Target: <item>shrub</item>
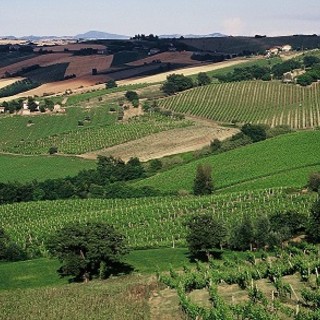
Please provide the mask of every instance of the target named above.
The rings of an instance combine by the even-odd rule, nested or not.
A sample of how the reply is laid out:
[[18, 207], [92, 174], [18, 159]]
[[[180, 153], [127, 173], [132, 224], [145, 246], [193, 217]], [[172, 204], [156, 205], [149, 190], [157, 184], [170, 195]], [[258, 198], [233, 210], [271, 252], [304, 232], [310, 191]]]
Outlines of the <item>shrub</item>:
[[318, 192], [320, 191], [320, 172], [314, 172], [310, 174], [308, 182], [308, 188], [313, 191]]
[[53, 146], [51, 147], [50, 147], [48, 152], [49, 152], [50, 155], [56, 154], [58, 152], [58, 148], [54, 146]]

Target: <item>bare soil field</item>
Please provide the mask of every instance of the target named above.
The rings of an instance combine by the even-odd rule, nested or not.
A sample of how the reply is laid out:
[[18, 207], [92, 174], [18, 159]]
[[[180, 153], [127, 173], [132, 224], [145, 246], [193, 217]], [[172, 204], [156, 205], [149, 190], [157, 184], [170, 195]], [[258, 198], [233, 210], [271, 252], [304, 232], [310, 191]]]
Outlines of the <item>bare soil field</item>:
[[57, 53], [55, 54], [46, 54], [35, 57], [18, 62], [2, 68], [0, 68], [0, 77], [4, 76], [5, 72], [13, 73], [18, 71], [22, 69], [23, 68], [29, 67], [35, 65], [46, 66], [58, 63], [69, 62], [69, 57], [72, 55], [69, 53]]
[[17, 78], [1, 79], [0, 80], [0, 89], [12, 84], [20, 80], [21, 80], [25, 79], [21, 77], [15, 77]]
[[42, 46], [34, 49], [34, 52], [39, 52], [40, 49], [55, 52], [63, 52], [65, 48], [66, 49], [72, 51], [78, 51], [82, 49], [90, 48], [100, 50], [104, 50], [106, 47], [104, 45], [92, 44], [84, 44], [78, 43], [80, 44], [74, 43], [76, 44], [71, 44], [52, 46]]
[[137, 66], [142, 65], [146, 63], [151, 63], [156, 60], [159, 60], [164, 63], [169, 63], [188, 64], [193, 65], [197, 64], [201, 64], [201, 61], [193, 60], [191, 58], [193, 52], [188, 51], [184, 51], [182, 52], [165, 52], [161, 53], [139, 60], [129, 63], [128, 64], [128, 65], [133, 66]]
[[69, 65], [66, 71], [65, 75], [77, 74], [75, 75], [79, 77], [92, 74], [92, 69], [96, 68], [98, 72], [103, 71], [105, 71], [110, 68], [113, 59], [113, 55], [105, 56], [107, 55], [93, 55], [89, 56], [74, 56], [70, 58]]
[[124, 85], [142, 83], [155, 83], [165, 81], [167, 76], [174, 73], [179, 74], [183, 74], [186, 76], [194, 75], [200, 72], [207, 72], [229, 67], [253, 60], [254, 59], [247, 59], [237, 59], [215, 63], [208, 64], [199, 66], [193, 67], [184, 68], [173, 71], [163, 73], [151, 76], [141, 77], [142, 78], [123, 80], [118, 82], [119, 85]]
[[88, 159], [95, 159], [99, 155], [120, 157], [122, 159], [126, 161], [133, 157], [137, 157], [142, 161], [147, 161], [152, 159], [161, 158], [165, 156], [198, 150], [209, 145], [212, 140], [217, 139], [222, 140], [232, 136], [239, 131], [237, 129], [220, 127], [214, 124], [199, 122], [194, 126], [185, 128], [175, 129], [155, 134], [133, 141], [95, 152], [81, 155], [81, 157]]

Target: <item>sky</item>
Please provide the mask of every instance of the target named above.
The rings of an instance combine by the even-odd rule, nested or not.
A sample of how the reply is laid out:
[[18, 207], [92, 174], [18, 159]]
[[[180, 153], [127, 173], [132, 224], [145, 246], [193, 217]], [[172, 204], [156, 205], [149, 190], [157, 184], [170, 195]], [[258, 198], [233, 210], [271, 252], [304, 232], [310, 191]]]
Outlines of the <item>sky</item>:
[[131, 36], [139, 33], [160, 35], [165, 34], [209, 34], [217, 32], [229, 35], [244, 35], [248, 36], [259, 34], [270, 36], [300, 34], [320, 34], [320, 0], [201, 0], [0, 0], [0, 36], [51, 35], [74, 35], [93, 30]]

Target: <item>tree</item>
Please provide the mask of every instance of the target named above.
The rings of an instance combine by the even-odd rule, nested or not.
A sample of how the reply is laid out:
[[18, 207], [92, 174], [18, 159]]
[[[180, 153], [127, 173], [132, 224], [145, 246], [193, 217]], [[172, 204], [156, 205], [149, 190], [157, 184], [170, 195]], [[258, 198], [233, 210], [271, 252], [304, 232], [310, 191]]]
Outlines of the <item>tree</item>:
[[163, 92], [169, 95], [189, 89], [193, 87], [193, 83], [192, 79], [184, 76], [185, 75], [179, 74], [172, 74], [168, 76], [166, 81], [161, 88]]
[[208, 74], [204, 72], [200, 72], [197, 76], [197, 81], [199, 86], [202, 86], [207, 85], [211, 83], [211, 78], [207, 75]]
[[62, 276], [73, 276], [76, 281], [82, 280], [87, 281], [91, 278], [98, 275], [106, 277], [112, 273], [117, 272], [122, 265], [121, 260], [122, 256], [128, 252], [125, 243], [124, 236], [119, 233], [110, 224], [91, 222], [86, 224], [75, 223], [67, 226], [59, 230], [49, 238], [46, 245], [49, 252], [58, 258], [63, 265], [57, 271]]
[[319, 192], [320, 190], [320, 172], [315, 172], [310, 174], [308, 182], [308, 189], [309, 187], [312, 191]]
[[318, 243], [320, 242], [320, 197], [313, 205], [311, 209], [311, 213], [307, 229], [307, 234], [311, 241]]
[[252, 219], [247, 213], [243, 218], [241, 223], [235, 227], [233, 231], [233, 235], [232, 246], [237, 249], [244, 250], [252, 249], [255, 242], [255, 227], [253, 223]]
[[244, 125], [243, 125], [241, 129], [241, 132], [250, 137], [253, 142], [257, 142], [259, 141], [266, 140], [267, 136], [265, 126], [257, 124], [252, 124], [248, 123]]
[[58, 148], [56, 146], [52, 146], [51, 148], [50, 146], [48, 153], [51, 155], [56, 154], [58, 152]]
[[204, 165], [200, 164], [197, 166], [196, 175], [194, 180], [193, 193], [196, 195], [207, 195], [212, 193], [214, 188], [213, 189], [212, 172], [212, 167], [209, 165]]
[[186, 240], [190, 251], [193, 256], [200, 256], [205, 254], [208, 258], [212, 249], [221, 249], [224, 244], [228, 234], [227, 228], [223, 221], [208, 214], [203, 215], [194, 217], [187, 224], [188, 230], [189, 228]]

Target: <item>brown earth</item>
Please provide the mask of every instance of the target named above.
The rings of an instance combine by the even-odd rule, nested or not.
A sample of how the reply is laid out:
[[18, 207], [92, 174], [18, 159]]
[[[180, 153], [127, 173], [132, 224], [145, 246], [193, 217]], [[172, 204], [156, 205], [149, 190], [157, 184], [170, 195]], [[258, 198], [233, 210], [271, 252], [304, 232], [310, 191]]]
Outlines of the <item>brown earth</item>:
[[188, 51], [184, 51], [182, 52], [165, 52], [150, 56], [146, 58], [129, 63], [128, 64], [128, 65], [133, 66], [137, 66], [142, 65], [145, 63], [151, 63], [156, 60], [159, 60], [164, 63], [169, 63], [188, 64], [193, 65], [197, 64], [201, 64], [201, 62], [196, 60], [191, 59], [193, 52]]
[[39, 52], [40, 49], [45, 50], [56, 52], [63, 52], [65, 48], [71, 51], [78, 51], [82, 49], [90, 48], [100, 50], [104, 50], [106, 47], [104, 45], [90, 44], [78, 44], [74, 43], [76, 44], [70, 44], [54, 46], [48, 46], [38, 47], [34, 49], [34, 52]]
[[189, 67], [176, 70], [155, 75], [143, 77], [135, 79], [131, 79], [123, 80], [118, 82], [119, 85], [125, 85], [141, 83], [155, 83], [165, 81], [168, 75], [175, 73], [178, 74], [182, 74], [188, 76], [196, 74], [200, 72], [207, 72], [217, 70], [224, 68], [234, 66], [246, 62], [251, 61], [258, 58], [254, 58], [248, 59], [244, 58], [242, 59], [235, 59], [227, 61], [216, 63], [207, 64], [194, 67]]
[[149, 136], [105, 149], [80, 155], [82, 157], [88, 159], [96, 159], [98, 155], [102, 155], [107, 156], [111, 155], [122, 159], [126, 161], [133, 157], [137, 157], [142, 161], [146, 161], [171, 155], [198, 150], [209, 145], [212, 140], [216, 139], [223, 140], [233, 135], [238, 132], [238, 129], [220, 127], [213, 122], [197, 120], [196, 125], [189, 127], [175, 129], [149, 135]]

